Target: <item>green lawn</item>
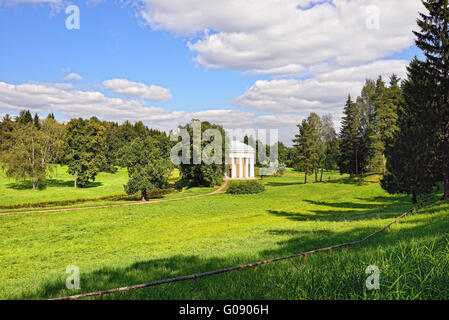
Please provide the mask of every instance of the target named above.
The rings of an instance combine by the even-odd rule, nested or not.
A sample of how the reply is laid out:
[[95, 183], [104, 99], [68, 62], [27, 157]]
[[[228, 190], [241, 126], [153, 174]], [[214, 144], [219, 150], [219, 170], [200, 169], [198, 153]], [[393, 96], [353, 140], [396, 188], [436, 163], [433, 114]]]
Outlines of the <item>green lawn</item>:
[[[67, 168], [63, 166], [57, 166], [39, 190], [32, 190], [31, 181], [19, 182], [7, 178], [2, 170], [0, 170], [0, 212], [29, 211], [33, 211], [47, 209], [100, 206], [126, 203], [140, 201], [140, 194], [130, 196], [125, 194], [123, 185], [127, 183], [128, 177], [126, 169], [119, 167], [117, 172], [113, 174], [109, 173], [99, 173], [96, 178], [95, 182], [91, 182], [84, 188], [80, 188], [74, 189], [73, 184], [72, 176], [67, 173]], [[159, 198], [170, 199], [202, 194], [211, 192], [215, 188], [189, 188], [180, 192], [172, 191], [168, 194], [155, 196], [151, 199]], [[179, 170], [174, 168], [169, 181], [172, 183], [179, 179]]]
[[127, 183], [128, 177], [126, 169], [120, 168], [115, 174], [105, 173], [99, 173], [94, 182], [90, 182], [85, 188], [74, 189], [73, 177], [67, 173], [67, 167], [56, 166], [56, 170], [50, 174], [46, 183], [42, 186], [40, 190], [31, 190], [31, 181], [17, 182], [13, 179], [6, 178], [4, 172], [0, 169], [0, 207], [6, 208], [10, 206], [28, 204], [33, 204], [47, 202], [86, 199], [94, 199], [107, 196], [115, 196], [124, 194], [124, 189], [123, 185]]
[[[146, 205], [55, 213], [14, 214], [0, 217], [0, 298], [47, 298], [112, 288], [179, 276], [273, 258], [362, 238], [389, 223], [393, 218], [411, 207], [409, 196], [389, 196], [375, 182], [358, 183], [331, 173], [331, 178], [322, 183], [304, 185], [302, 176], [290, 171], [283, 177], [262, 179], [267, 188], [262, 194], [237, 196], [221, 194], [192, 199]], [[449, 299], [449, 203], [438, 203], [426, 207], [393, 228], [391, 232], [381, 234], [362, 247], [334, 251], [330, 257], [325, 253], [309, 256], [305, 265], [301, 258], [260, 266], [257, 272], [251, 269], [199, 279], [194, 284], [190, 281], [106, 296], [115, 299], [414, 299]], [[65, 289], [65, 270], [68, 265], [78, 265], [81, 272], [81, 290], [70, 291]], [[370, 265], [379, 266], [381, 273], [381, 290], [373, 292], [365, 290], [366, 268]]]

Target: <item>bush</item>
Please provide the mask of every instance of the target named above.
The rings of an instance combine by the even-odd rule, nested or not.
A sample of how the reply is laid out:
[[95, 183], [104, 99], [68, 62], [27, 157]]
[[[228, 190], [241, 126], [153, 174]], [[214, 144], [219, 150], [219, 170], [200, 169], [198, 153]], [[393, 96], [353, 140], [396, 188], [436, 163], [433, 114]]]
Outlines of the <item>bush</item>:
[[234, 194], [255, 194], [263, 192], [265, 189], [263, 185], [260, 182], [252, 180], [251, 181], [237, 182], [231, 182], [227, 190], [227, 193]]
[[278, 168], [275, 174], [273, 175], [279, 177], [284, 175], [284, 174], [286, 170], [286, 165], [283, 163], [279, 163], [278, 166]]

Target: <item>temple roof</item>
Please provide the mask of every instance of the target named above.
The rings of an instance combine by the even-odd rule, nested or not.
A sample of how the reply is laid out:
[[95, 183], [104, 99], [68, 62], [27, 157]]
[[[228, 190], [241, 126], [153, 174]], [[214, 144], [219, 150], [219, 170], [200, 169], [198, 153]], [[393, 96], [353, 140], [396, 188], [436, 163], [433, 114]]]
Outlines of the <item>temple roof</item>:
[[253, 148], [250, 146], [239, 141], [237, 141], [233, 140], [232, 142], [231, 140], [231, 153], [245, 153], [254, 154], [254, 148]]

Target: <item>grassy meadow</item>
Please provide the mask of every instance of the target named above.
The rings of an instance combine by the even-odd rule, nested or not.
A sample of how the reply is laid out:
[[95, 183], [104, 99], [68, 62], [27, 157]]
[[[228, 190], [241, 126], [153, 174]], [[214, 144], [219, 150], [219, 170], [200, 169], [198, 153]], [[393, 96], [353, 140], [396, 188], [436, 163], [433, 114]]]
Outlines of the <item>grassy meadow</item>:
[[[132, 195], [127, 195], [124, 191], [124, 186], [128, 180], [128, 175], [126, 169], [119, 167], [116, 173], [106, 173], [102, 172], [98, 174], [94, 182], [89, 182], [85, 188], [74, 188], [73, 177], [67, 173], [67, 167], [63, 166], [56, 166], [50, 173], [47, 181], [40, 186], [39, 190], [31, 191], [31, 181], [17, 181], [7, 178], [3, 170], [0, 170], [0, 212], [24, 211], [65, 208], [98, 206], [120, 204], [124, 204], [132, 202], [140, 201], [140, 194]], [[191, 188], [178, 192], [175, 190], [171, 190], [166, 194], [158, 194], [153, 196], [149, 193], [150, 199], [168, 198], [166, 199], [178, 198], [207, 193], [213, 191], [213, 188]], [[170, 182], [173, 183], [179, 179], [179, 171], [174, 169], [170, 178]]]
[[[385, 226], [395, 217], [412, 207], [409, 196], [390, 196], [380, 188], [375, 175], [361, 181], [349, 179], [334, 172], [325, 174], [324, 183], [311, 183], [304, 185], [302, 175], [289, 169], [283, 177], [266, 177], [261, 181], [267, 188], [262, 194], [242, 195], [217, 194], [198, 198], [144, 205], [61, 212], [0, 215], [0, 299], [42, 299], [113, 288], [196, 273], [283, 256], [353, 240], [358, 240]], [[262, 266], [256, 271], [249, 269], [178, 283], [108, 295], [103, 299], [449, 299], [449, 204], [437, 202], [425, 207], [396, 226], [389, 232], [382, 233], [361, 247], [333, 251], [332, 256], [322, 253], [309, 256], [306, 264], [299, 258]], [[23, 201], [75, 197], [92, 197], [122, 192], [126, 174], [119, 170], [116, 174], [99, 176], [97, 180], [100, 184], [79, 192], [67, 186], [56, 187], [50, 186], [38, 191], [11, 188], [11, 182], [0, 179], [0, 203], [14, 204]], [[69, 264], [79, 266], [81, 274], [80, 290], [65, 290], [66, 268]], [[364, 284], [369, 275], [364, 272], [370, 264], [380, 268], [380, 290], [368, 291]], [[211, 190], [190, 190], [182, 192], [197, 194]], [[179, 197], [178, 193], [167, 197]]]

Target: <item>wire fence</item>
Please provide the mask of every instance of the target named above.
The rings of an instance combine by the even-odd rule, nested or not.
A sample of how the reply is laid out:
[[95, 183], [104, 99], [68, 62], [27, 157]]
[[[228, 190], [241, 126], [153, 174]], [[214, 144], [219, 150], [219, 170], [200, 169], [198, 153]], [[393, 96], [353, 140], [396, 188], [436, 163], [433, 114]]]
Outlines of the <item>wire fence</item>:
[[96, 296], [100, 300], [107, 294], [122, 292], [171, 283], [190, 280], [194, 283], [195, 279], [238, 270], [253, 268], [257, 271], [258, 266], [262, 265], [295, 258], [302, 257], [305, 264], [308, 255], [321, 252], [327, 252], [332, 256], [332, 250], [346, 247], [349, 251], [353, 245], [360, 245], [377, 235], [387, 230], [389, 232], [392, 226], [399, 223], [398, 222], [402, 219], [413, 213], [419, 209], [423, 208], [425, 204], [429, 202], [434, 198], [430, 197], [423, 200], [417, 205], [405, 212], [383, 228], [375, 232], [360, 240], [356, 241], [339, 244], [328, 247], [308, 251], [288, 256], [246, 264], [202, 273], [193, 274], [185, 276], [146, 283], [112, 289], [75, 295], [49, 299], [50, 300], [72, 300]]

